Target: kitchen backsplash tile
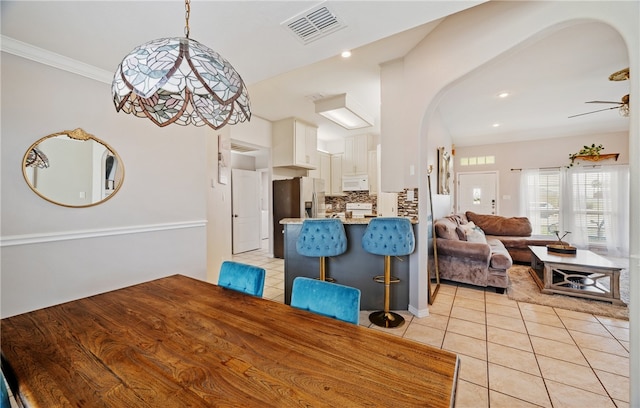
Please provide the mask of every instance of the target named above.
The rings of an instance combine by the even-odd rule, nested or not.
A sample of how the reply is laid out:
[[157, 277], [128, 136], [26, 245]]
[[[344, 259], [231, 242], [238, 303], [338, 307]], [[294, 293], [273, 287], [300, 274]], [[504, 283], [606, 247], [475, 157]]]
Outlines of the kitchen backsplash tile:
[[347, 203], [373, 203], [373, 212], [376, 213], [377, 200], [377, 196], [371, 196], [368, 192], [364, 191], [354, 191], [352, 192], [345, 192], [345, 196], [325, 196], [325, 204], [331, 205], [331, 212], [337, 213], [338, 212], [345, 212]]
[[[369, 195], [369, 193], [365, 191], [355, 191], [353, 192], [345, 192], [345, 196], [326, 196], [325, 201], [326, 204], [332, 206], [330, 212], [336, 213], [341, 212], [346, 212], [346, 203], [369, 203], [373, 204], [373, 214], [377, 212], [377, 195]], [[407, 189], [398, 193], [398, 200], [397, 207], [399, 216], [404, 216], [417, 218], [418, 212], [418, 188], [414, 189], [414, 201], [406, 201], [407, 195]]]
[[406, 189], [402, 192], [398, 193], [398, 216], [411, 217], [417, 219], [418, 215], [418, 188], [413, 188], [414, 196], [413, 201], [406, 201], [407, 197], [407, 191], [410, 189]]

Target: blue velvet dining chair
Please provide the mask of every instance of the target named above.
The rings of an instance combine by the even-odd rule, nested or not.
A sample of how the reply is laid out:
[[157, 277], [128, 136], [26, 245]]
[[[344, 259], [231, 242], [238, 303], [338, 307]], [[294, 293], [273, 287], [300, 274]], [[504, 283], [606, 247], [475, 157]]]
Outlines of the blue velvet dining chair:
[[402, 256], [411, 254], [415, 248], [415, 239], [411, 223], [407, 218], [397, 217], [380, 217], [371, 219], [366, 229], [362, 239], [362, 246], [365, 251], [374, 254], [384, 256], [384, 275], [374, 277], [375, 282], [384, 283], [384, 310], [371, 313], [369, 317], [370, 321], [378, 326], [385, 327], [400, 327], [404, 322], [404, 318], [400, 315], [389, 310], [390, 296], [390, 284], [400, 282], [398, 278], [391, 276], [390, 259], [391, 256]]
[[334, 282], [336, 281], [326, 275], [326, 257], [336, 256], [345, 252], [347, 248], [347, 239], [343, 223], [340, 219], [304, 219], [302, 226], [301, 231], [296, 242], [296, 249], [299, 254], [309, 257], [319, 257], [319, 279]]
[[355, 324], [359, 323], [360, 302], [361, 294], [359, 289], [343, 285], [315, 279], [303, 277], [298, 277], [294, 279], [290, 305], [293, 307], [310, 311], [314, 313], [330, 317], [339, 320]]
[[266, 271], [262, 268], [233, 261], [224, 261], [221, 266], [218, 281], [218, 285], [234, 290], [260, 297], [263, 295]]
[[4, 374], [0, 370], [1, 375], [0, 376], [0, 408], [9, 408], [11, 407], [9, 397], [8, 390], [6, 386]]

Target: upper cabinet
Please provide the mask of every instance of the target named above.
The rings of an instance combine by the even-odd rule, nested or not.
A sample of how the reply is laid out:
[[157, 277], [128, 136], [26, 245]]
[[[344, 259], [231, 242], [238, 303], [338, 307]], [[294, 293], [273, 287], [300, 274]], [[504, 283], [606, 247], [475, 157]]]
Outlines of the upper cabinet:
[[325, 183], [325, 192], [330, 194], [331, 190], [331, 156], [329, 153], [318, 151], [318, 167], [314, 170], [310, 170], [308, 174], [309, 177], [322, 179]]
[[369, 191], [369, 195], [374, 195], [378, 194], [378, 175], [379, 171], [378, 170], [377, 150], [370, 150], [368, 153], [368, 169]]
[[287, 118], [273, 123], [272, 134], [273, 139], [272, 148], [272, 161], [274, 167], [288, 167], [310, 169], [316, 169], [318, 165], [317, 138], [317, 126], [307, 123], [295, 118]]
[[337, 154], [332, 154], [330, 158], [331, 162], [331, 186], [330, 184], [331, 190], [327, 189], [330, 193], [329, 195], [339, 196], [344, 194], [342, 190], [342, 167], [343, 153]]
[[369, 170], [368, 161], [369, 151], [376, 148], [373, 146], [374, 136], [365, 134], [363, 135], [349, 136], [345, 138], [345, 144], [344, 153], [342, 161], [342, 175], [360, 175], [367, 174]]

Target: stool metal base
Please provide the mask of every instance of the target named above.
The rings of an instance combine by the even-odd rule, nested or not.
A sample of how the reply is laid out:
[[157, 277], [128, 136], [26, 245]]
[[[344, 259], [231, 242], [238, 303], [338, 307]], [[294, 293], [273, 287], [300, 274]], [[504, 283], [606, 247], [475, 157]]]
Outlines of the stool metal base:
[[404, 318], [400, 315], [394, 312], [377, 311], [369, 314], [369, 320], [374, 324], [381, 327], [391, 328], [398, 327], [402, 326], [405, 322]]

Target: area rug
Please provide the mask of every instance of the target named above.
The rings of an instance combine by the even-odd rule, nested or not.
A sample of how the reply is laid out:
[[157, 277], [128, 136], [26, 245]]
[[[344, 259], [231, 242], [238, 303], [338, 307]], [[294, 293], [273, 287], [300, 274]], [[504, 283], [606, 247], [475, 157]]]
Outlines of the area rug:
[[[610, 317], [627, 320], [629, 319], [628, 307], [613, 305], [607, 302], [596, 300], [592, 300], [557, 294], [542, 294], [530, 274], [530, 267], [525, 265], [514, 265], [508, 270], [509, 280], [509, 285], [507, 289], [508, 298], [521, 302], [543, 305], [563, 309], [588, 313], [600, 316]], [[624, 297], [622, 301], [629, 302]]]

